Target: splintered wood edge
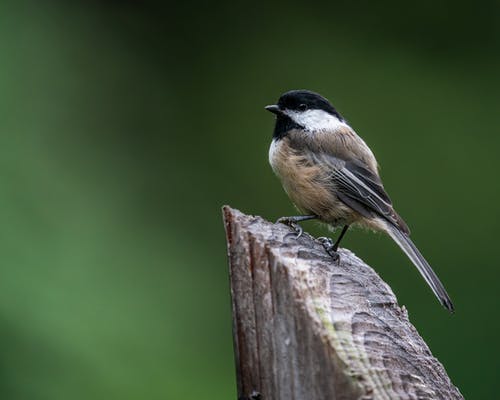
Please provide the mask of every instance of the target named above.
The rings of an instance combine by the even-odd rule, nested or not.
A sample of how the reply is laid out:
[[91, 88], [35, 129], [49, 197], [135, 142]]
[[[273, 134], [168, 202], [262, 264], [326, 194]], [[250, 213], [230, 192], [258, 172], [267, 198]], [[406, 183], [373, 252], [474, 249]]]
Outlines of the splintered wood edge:
[[464, 399], [449, 379], [442, 365], [432, 355], [428, 347], [410, 322], [406, 310], [399, 307], [395, 296], [391, 289], [374, 270], [348, 250], [340, 249], [340, 262], [335, 264], [320, 244], [307, 233], [297, 240], [289, 236], [290, 230], [282, 224], [273, 224], [259, 217], [249, 216], [224, 205], [223, 211], [227, 237], [233, 314], [233, 332], [239, 397], [245, 399], [323, 399]]

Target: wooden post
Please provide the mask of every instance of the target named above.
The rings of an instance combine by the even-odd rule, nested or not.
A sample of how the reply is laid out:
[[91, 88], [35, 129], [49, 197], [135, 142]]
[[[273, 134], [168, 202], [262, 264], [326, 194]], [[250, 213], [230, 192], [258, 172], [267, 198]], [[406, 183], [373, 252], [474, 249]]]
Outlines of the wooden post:
[[433, 399], [463, 399], [458, 389], [452, 384], [443, 367], [431, 352], [409, 320], [405, 309], [399, 307], [391, 288], [367, 265], [348, 250], [340, 249], [340, 261], [334, 262], [321, 245], [306, 233], [297, 240], [289, 235], [290, 229], [282, 224], [273, 224], [258, 217], [248, 216], [225, 205], [223, 211], [228, 244], [238, 396], [240, 400], [276, 400]]

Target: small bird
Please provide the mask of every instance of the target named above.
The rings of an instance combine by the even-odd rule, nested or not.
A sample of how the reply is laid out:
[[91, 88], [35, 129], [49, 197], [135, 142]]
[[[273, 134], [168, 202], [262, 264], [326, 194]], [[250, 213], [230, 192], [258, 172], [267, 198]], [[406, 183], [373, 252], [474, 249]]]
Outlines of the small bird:
[[365, 142], [353, 130], [327, 99], [316, 93], [306, 90], [292, 90], [283, 94], [276, 105], [269, 105], [264, 108], [276, 115], [276, 120], [273, 137], [269, 152], [269, 161], [275, 174], [279, 177], [286, 192], [296, 207], [304, 215], [281, 218], [277, 221], [285, 223], [297, 230], [297, 238], [303, 232], [297, 223], [304, 220], [317, 219], [334, 227], [344, 227], [335, 243], [325, 238], [320, 238], [328, 253], [335, 257], [339, 245], [349, 226], [356, 225], [387, 233], [399, 246], [417, 268], [443, 306], [451, 312], [455, 311], [452, 302], [440, 280], [409, 237], [410, 233], [408, 226], [393, 208], [392, 203], [384, 188], [378, 172], [378, 164], [372, 152]]

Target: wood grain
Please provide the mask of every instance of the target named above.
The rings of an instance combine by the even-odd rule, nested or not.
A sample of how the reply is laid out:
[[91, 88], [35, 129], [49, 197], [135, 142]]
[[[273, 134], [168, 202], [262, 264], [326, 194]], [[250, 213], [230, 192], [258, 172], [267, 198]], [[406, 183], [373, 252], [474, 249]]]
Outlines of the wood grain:
[[259, 400], [390, 399], [463, 399], [458, 389], [452, 384], [443, 367], [432, 355], [428, 347], [410, 322], [404, 308], [400, 308], [390, 287], [367, 265], [348, 250], [340, 249], [340, 260], [336, 264], [325, 252], [320, 244], [307, 234], [297, 240], [289, 235], [290, 229], [281, 224], [273, 224], [258, 217], [248, 216], [225, 205], [223, 211], [228, 245], [238, 396], [240, 400]]

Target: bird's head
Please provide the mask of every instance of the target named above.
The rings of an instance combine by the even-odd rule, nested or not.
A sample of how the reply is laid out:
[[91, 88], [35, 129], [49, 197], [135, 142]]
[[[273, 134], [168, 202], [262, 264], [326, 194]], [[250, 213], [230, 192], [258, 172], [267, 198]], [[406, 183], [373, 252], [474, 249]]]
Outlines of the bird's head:
[[[336, 129], [344, 120], [327, 99], [320, 95], [314, 92], [306, 90], [293, 90], [285, 93], [280, 97], [277, 104], [267, 106], [264, 108], [276, 115], [277, 121], [275, 132], [275, 136], [282, 136], [290, 129], [301, 129], [312, 132], [320, 130]], [[284, 132], [276, 132], [277, 129], [286, 131]]]

